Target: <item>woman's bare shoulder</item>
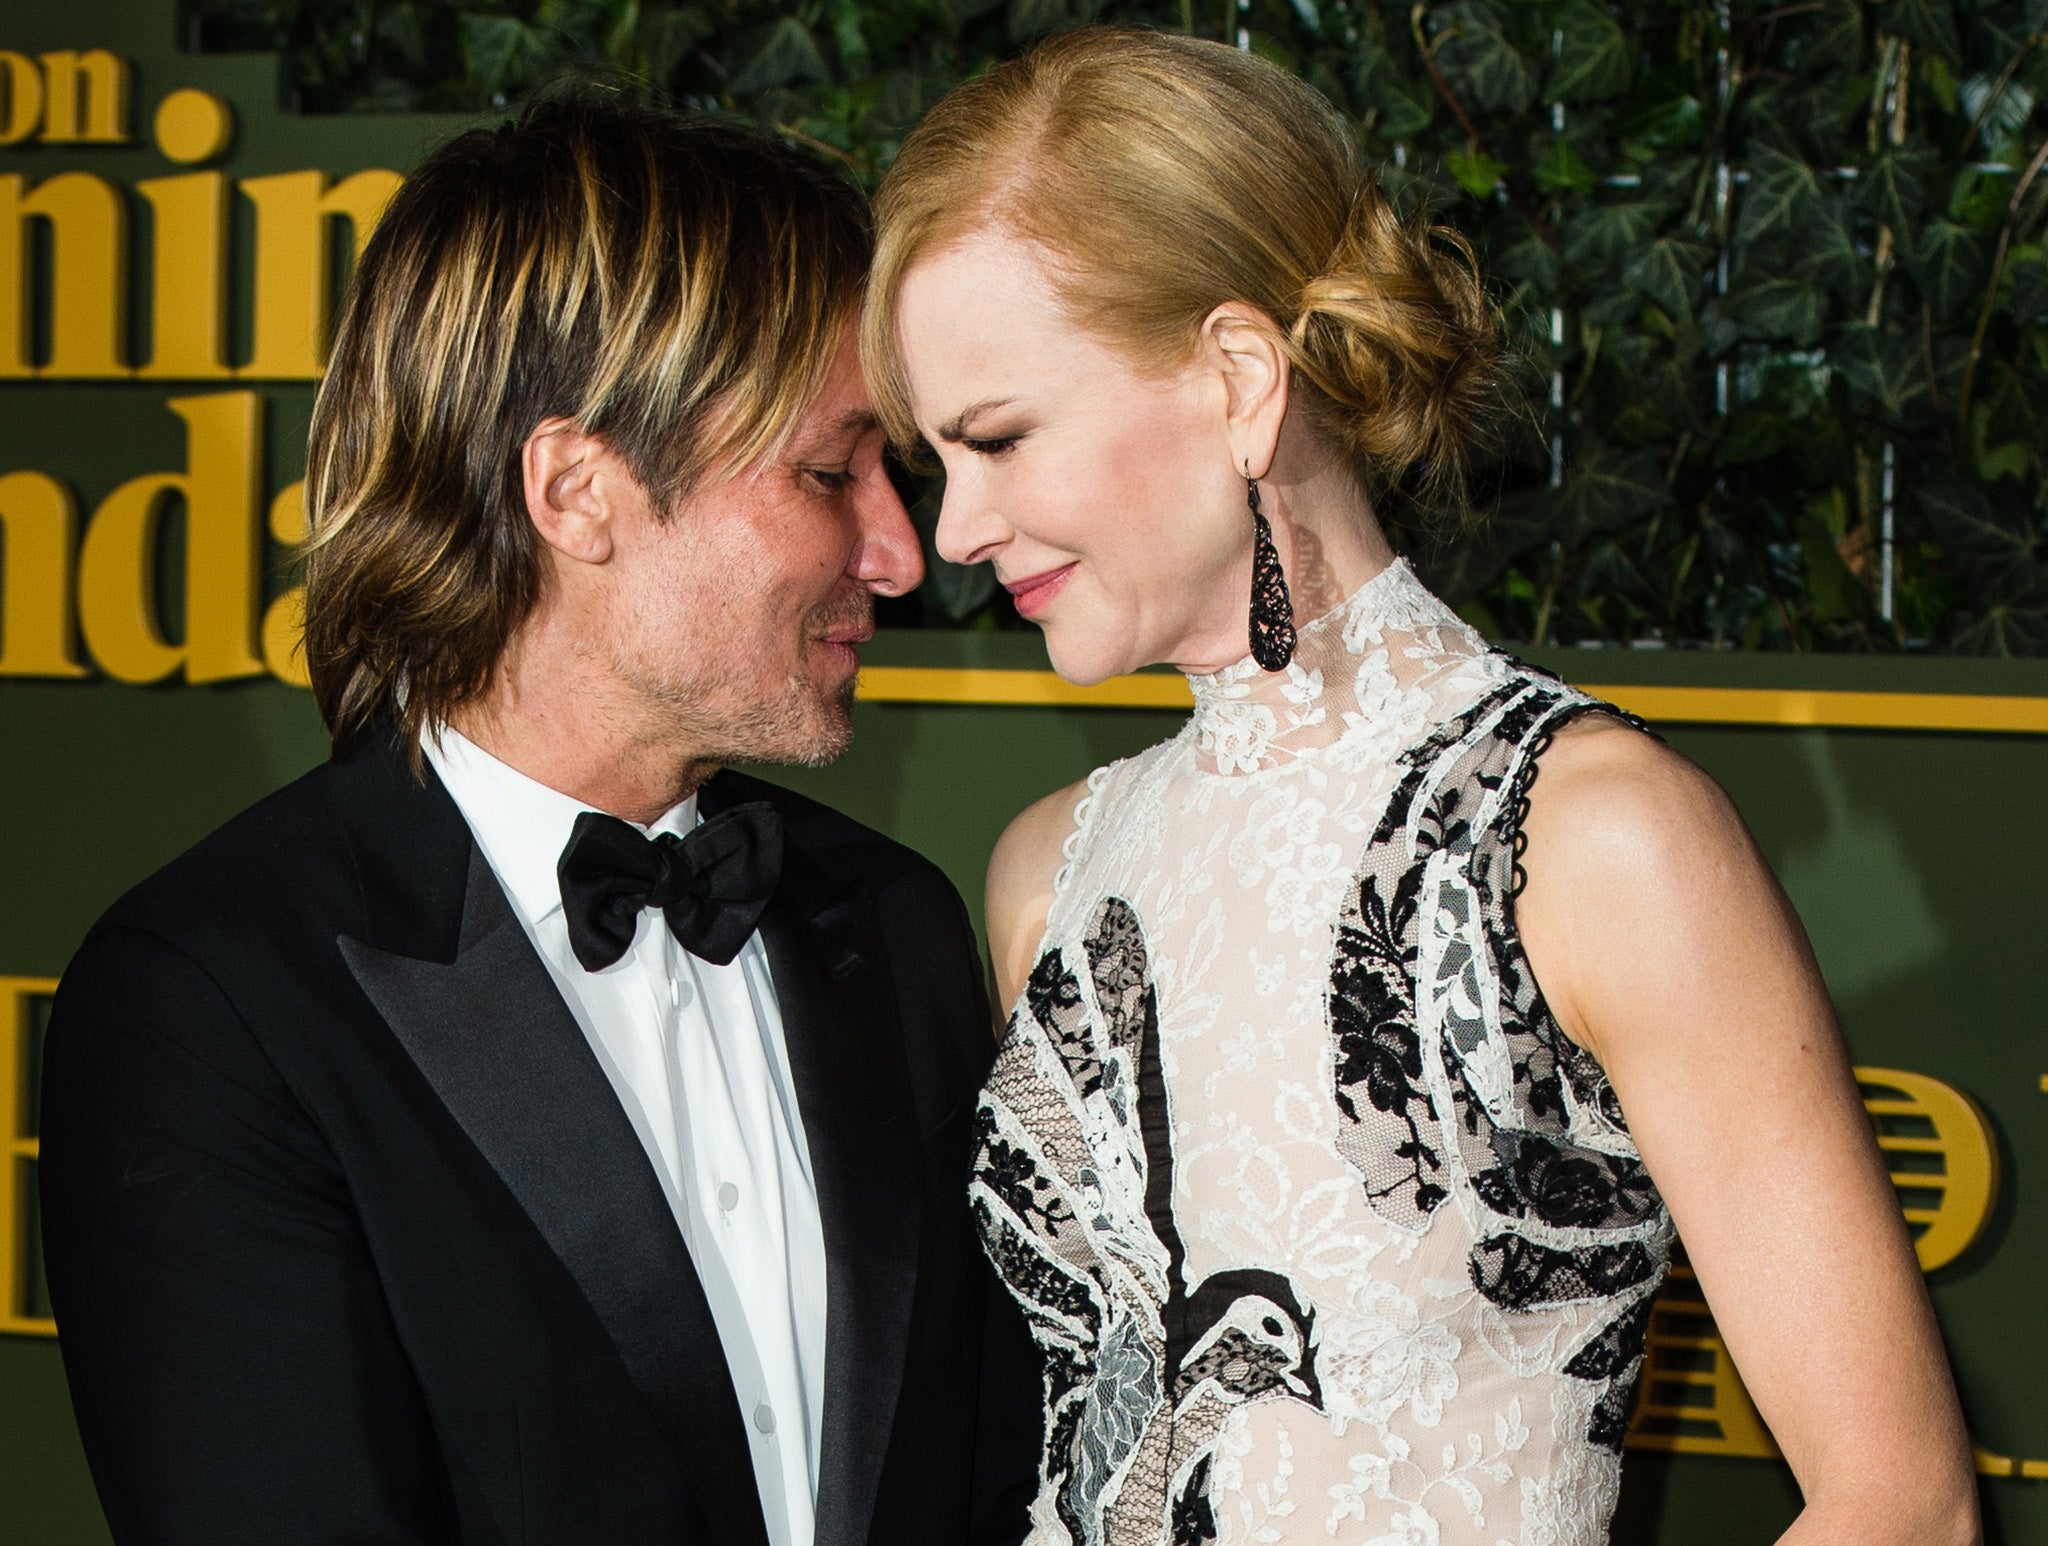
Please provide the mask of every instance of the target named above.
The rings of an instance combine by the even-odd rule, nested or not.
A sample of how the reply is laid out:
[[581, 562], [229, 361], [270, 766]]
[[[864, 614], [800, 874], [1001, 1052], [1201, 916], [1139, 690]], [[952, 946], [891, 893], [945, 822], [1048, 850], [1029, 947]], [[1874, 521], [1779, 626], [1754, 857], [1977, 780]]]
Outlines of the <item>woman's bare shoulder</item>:
[[1605, 1059], [1617, 1037], [1655, 1030], [1656, 1017], [1623, 1011], [1655, 1001], [1675, 983], [1712, 978], [1717, 963], [1748, 958], [1758, 970], [1766, 959], [1804, 956], [1804, 936], [1730, 798], [1706, 772], [1663, 742], [1604, 716], [1591, 716], [1568, 726], [1542, 755], [1525, 824], [1527, 888], [1516, 903], [1516, 922], [1551, 1005], [1572, 1037]]
[[985, 912], [992, 963], [1001, 1004], [1007, 1007], [1021, 990], [1043, 936], [1068, 835], [1073, 829], [1075, 810], [1087, 793], [1086, 779], [1050, 793], [1024, 809], [1006, 826], [991, 855], [986, 881]]

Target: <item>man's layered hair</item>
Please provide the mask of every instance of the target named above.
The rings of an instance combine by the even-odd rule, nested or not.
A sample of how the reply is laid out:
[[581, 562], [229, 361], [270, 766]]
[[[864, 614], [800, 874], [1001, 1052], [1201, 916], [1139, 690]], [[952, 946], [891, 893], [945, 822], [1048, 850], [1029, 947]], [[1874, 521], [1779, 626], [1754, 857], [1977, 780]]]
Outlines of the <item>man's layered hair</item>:
[[539, 423], [558, 416], [606, 442], [665, 512], [709, 472], [741, 471], [773, 452], [824, 384], [846, 325], [856, 314], [871, 244], [864, 205], [852, 186], [811, 156], [732, 122], [636, 106], [594, 87], [546, 97], [503, 125], [464, 134], [430, 154], [389, 206], [355, 272], [313, 416], [306, 483], [310, 519], [305, 648], [317, 705], [338, 748], [389, 715], [408, 741], [487, 688], [504, 647], [538, 602], [548, 573], [523, 491], [522, 446]]

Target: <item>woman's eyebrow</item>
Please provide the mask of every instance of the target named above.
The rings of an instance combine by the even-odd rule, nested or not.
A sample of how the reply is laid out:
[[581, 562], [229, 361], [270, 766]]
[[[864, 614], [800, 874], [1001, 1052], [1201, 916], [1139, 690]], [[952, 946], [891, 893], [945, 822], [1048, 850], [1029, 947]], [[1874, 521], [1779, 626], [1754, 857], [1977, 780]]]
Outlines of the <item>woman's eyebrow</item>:
[[936, 432], [939, 439], [949, 443], [957, 443], [966, 438], [966, 427], [969, 421], [984, 413], [1009, 405], [1014, 400], [1007, 398], [982, 400], [970, 406], [939, 427]]

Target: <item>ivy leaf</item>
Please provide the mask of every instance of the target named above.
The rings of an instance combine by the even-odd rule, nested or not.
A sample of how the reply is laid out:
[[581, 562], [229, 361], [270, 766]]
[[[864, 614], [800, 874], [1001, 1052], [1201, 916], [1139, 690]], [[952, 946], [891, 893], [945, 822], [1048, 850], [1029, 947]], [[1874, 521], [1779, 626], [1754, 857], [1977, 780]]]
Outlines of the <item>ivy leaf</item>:
[[1858, 325], [1844, 329], [1827, 353], [1830, 361], [1851, 390], [1873, 401], [1890, 421], [1903, 423], [1928, 395], [1918, 343], [1913, 339], [1870, 326]]
[[1690, 321], [1709, 253], [1706, 245], [1680, 236], [1665, 236], [1646, 244], [1624, 263], [1623, 280], [1675, 319]]
[[882, 82], [870, 110], [868, 122], [872, 131], [893, 138], [906, 134], [936, 97], [950, 84], [942, 79], [928, 84], [916, 70], [901, 68], [891, 72]]
[[1508, 39], [1496, 11], [1482, 0], [1457, 0], [1436, 13], [1440, 26], [1434, 51], [1435, 60], [1468, 110], [1522, 112], [1537, 98], [1538, 77], [1535, 67]]
[[1510, 284], [1525, 288], [1545, 303], [1559, 292], [1563, 278], [1563, 262], [1558, 251], [1525, 227], [1526, 234], [1510, 245], [1495, 250], [1490, 256], [1490, 266], [1493, 272]]
[[1698, 96], [1684, 94], [1631, 110], [1624, 104], [1621, 117], [1613, 126], [1614, 137], [1626, 147], [1636, 149], [1645, 156], [1661, 151], [1685, 151], [1700, 145], [1705, 133], [1706, 115]]
[[872, 66], [872, 54], [862, 22], [862, 8], [857, 0], [833, 0], [830, 8], [833, 40], [837, 54], [848, 72], [857, 76], [867, 74]]
[[672, 8], [644, 15], [640, 24], [638, 39], [650, 79], [658, 84], [667, 82], [695, 45], [710, 37], [715, 29], [712, 19], [696, 8]]
[[547, 61], [551, 51], [544, 34], [515, 17], [471, 14], [461, 17], [464, 56], [468, 66], [485, 93], [493, 99], [531, 79]]
[[2032, 326], [2048, 320], [2048, 258], [2038, 247], [2029, 252], [2016, 252], [2004, 269], [2000, 307], [2011, 318], [2023, 326]]
[[1826, 297], [1817, 287], [1792, 278], [1774, 278], [1746, 286], [1729, 297], [1728, 308], [1744, 338], [1786, 340], [1803, 349], [1818, 341], [1826, 315]]
[[1960, 85], [1958, 94], [1961, 113], [1974, 123], [1981, 120], [1979, 145], [1986, 154], [1995, 154], [1998, 148], [2023, 129], [2031, 117], [2035, 104], [2033, 93], [2019, 80], [2005, 80], [1995, 100], [1991, 94], [2002, 82], [1981, 72]]
[[1414, 79], [1405, 74], [1385, 51], [1369, 43], [1361, 43], [1355, 87], [1361, 108], [1379, 114], [1375, 127], [1380, 135], [1396, 142], [1419, 134], [1433, 123], [1439, 100], [1426, 79]]
[[1868, 596], [1843, 559], [1840, 542], [1847, 525], [1847, 498], [1839, 487], [1830, 487], [1808, 500], [1798, 522], [1798, 539], [1809, 593], [1816, 615], [1827, 620], [1840, 620], [1856, 614]]
[[1007, 15], [1008, 34], [1013, 42], [1022, 42], [1072, 24], [1074, 18], [1064, 0], [1010, 0]]
[[1947, 647], [1955, 653], [2005, 657], [2048, 654], [2048, 608], [2027, 608], [1996, 604], [1983, 611], [1982, 615], [1953, 630], [1946, 639]]
[[1479, 152], [1453, 151], [1446, 158], [1446, 166], [1458, 183], [1476, 197], [1489, 197], [1508, 168], [1505, 164]]
[[1989, 266], [1988, 241], [1985, 234], [1941, 217], [1929, 221], [1904, 259], [1907, 270], [1938, 320], [1948, 320], [1980, 306]]
[[822, 80], [829, 76], [828, 68], [811, 30], [794, 16], [787, 16], [741, 40], [735, 50], [727, 87], [735, 97], [746, 97], [799, 79]]
[[396, 50], [406, 65], [416, 70], [425, 67], [428, 56], [427, 43], [417, 6], [411, 3], [401, 3], [387, 8], [378, 17], [375, 30], [378, 38]]
[[1568, 0], [1552, 16], [1558, 36], [1558, 50], [1543, 99], [1548, 103], [1601, 101], [1625, 92], [1633, 82], [1634, 53], [1621, 28], [1605, 8], [1588, 0]]
[[1589, 206], [1574, 213], [1566, 224], [1561, 248], [1566, 262], [1575, 269], [1595, 272], [1608, 270], [1633, 254], [1649, 237], [1668, 212], [1663, 203], [1645, 200]]
[[1918, 491], [1918, 500], [1943, 545], [1992, 586], [2003, 599], [2038, 607], [2048, 603], [2048, 532], [2025, 500], [2003, 494], [2001, 485], [1989, 486], [1948, 475], [1935, 478]]
[[1868, 294], [1872, 277], [1871, 260], [1852, 229], [1852, 219], [1846, 200], [1835, 190], [1825, 190], [1813, 205], [1799, 235], [1800, 257], [1798, 275], [1820, 281], [1849, 304], [1859, 303]]
[[1621, 525], [1673, 502], [1656, 452], [1648, 448], [1624, 452], [1601, 443], [1582, 459], [1568, 467], [1557, 495], [1556, 509], [1562, 529], [1573, 541]]
[[1717, 467], [1735, 466], [1760, 461], [1801, 444], [1804, 437], [1796, 421], [1759, 405], [1738, 408], [1728, 421], [1727, 427], [1716, 446], [1712, 463]]
[[1863, 9], [1857, 0], [1826, 0], [1821, 18], [1801, 47], [1801, 58], [1810, 57], [1822, 65], [1839, 69], [1853, 69], [1863, 53]]
[[1550, 148], [1535, 169], [1535, 179], [1545, 193], [1587, 192], [1598, 185], [1598, 177], [1566, 140], [1560, 138], [1552, 141]]
[[1888, 148], [1864, 169], [1856, 184], [1856, 203], [1894, 231], [1895, 237], [1903, 239], [1916, 229], [1925, 207], [1929, 187], [1939, 169], [1939, 160], [1933, 150], [1923, 144]]
[[1962, 64], [1962, 52], [1952, 7], [1948, 0], [1888, 0], [1878, 9], [1878, 26], [1931, 51], [1953, 64]]
[[1775, 148], [1761, 147], [1751, 158], [1749, 186], [1741, 193], [1736, 225], [1736, 241], [1744, 246], [1777, 238], [1800, 238], [1822, 206], [1822, 193], [1815, 173], [1804, 162]]

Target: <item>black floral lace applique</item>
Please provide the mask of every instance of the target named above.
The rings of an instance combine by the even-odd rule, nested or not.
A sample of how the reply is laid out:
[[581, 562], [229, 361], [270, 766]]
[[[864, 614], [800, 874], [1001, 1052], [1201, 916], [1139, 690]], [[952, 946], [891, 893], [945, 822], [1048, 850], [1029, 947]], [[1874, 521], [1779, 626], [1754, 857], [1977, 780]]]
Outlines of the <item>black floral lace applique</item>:
[[1338, 1135], [1338, 1147], [1362, 1178], [1370, 1204], [1383, 1218], [1404, 1228], [1421, 1229], [1447, 1197], [1441, 1153], [1434, 1136], [1437, 1113], [1424, 1086], [1421, 1043], [1414, 1021], [1412, 928], [1421, 871], [1414, 867], [1401, 875], [1391, 905], [1381, 896], [1379, 876], [1361, 876], [1336, 930], [1329, 1011], [1336, 1048], [1336, 1104], [1350, 1127]]
[[1153, 1013], [1152, 993], [1141, 927], [1134, 909], [1120, 898], [1107, 898], [1098, 911], [1093, 928], [1083, 940], [1108, 1042], [1134, 1059]]
[[1085, 1097], [1100, 1087], [1102, 1069], [1090, 1044], [1090, 1035], [1078, 981], [1057, 952], [1047, 952], [1037, 963], [1026, 985], [1026, 1004], [1071, 1072], [1076, 1086]]
[[1185, 1485], [1174, 1499], [1170, 1521], [1170, 1546], [1203, 1546], [1218, 1539], [1218, 1529], [1208, 1495], [1208, 1485], [1211, 1460], [1205, 1455], [1195, 1466]]
[[1636, 1241], [1561, 1249], [1541, 1245], [1519, 1234], [1505, 1232], [1482, 1238], [1472, 1249], [1471, 1266], [1474, 1284], [1487, 1299], [1504, 1309], [1525, 1311], [1608, 1299], [1654, 1279], [1663, 1265], [1644, 1243]]
[[1018, 1218], [1035, 1221], [1036, 1231], [1049, 1239], [1060, 1239], [1065, 1229], [1074, 1223], [1073, 1213], [1029, 1152], [998, 1135], [985, 1107], [976, 1113], [980, 1153], [978, 1177]]
[[1638, 1384], [1653, 1306], [1653, 1294], [1644, 1291], [1629, 1308], [1608, 1323], [1562, 1366], [1562, 1373], [1573, 1379], [1608, 1384], [1594, 1405], [1586, 1437], [1591, 1444], [1618, 1454], [1623, 1443]]

